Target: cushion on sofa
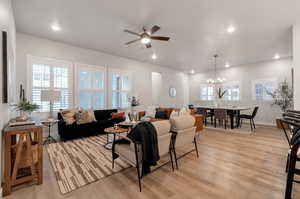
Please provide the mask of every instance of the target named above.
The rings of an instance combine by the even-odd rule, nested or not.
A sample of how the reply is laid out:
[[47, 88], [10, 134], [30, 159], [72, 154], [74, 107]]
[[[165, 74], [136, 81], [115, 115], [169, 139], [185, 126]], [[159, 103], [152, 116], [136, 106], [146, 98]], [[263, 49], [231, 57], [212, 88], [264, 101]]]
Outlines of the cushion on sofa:
[[116, 114], [114, 111], [111, 115], [112, 120], [113, 119], [117, 119], [115, 118], [121, 119], [125, 118], [125, 112], [117, 112]]
[[90, 123], [96, 121], [93, 110], [78, 110], [80, 111], [76, 112], [75, 116], [76, 120], [76, 122], [79, 126], [81, 124]]
[[171, 112], [175, 109], [173, 108], [168, 108], [160, 107], [155, 110], [162, 110], [166, 112], [166, 116], [165, 119], [169, 119], [170, 117]]
[[166, 112], [165, 110], [157, 110], [155, 116], [155, 118], [166, 118], [167, 117]]
[[179, 112], [175, 110], [173, 110], [170, 115], [170, 119], [174, 117], [178, 117], [179, 116]]
[[94, 110], [94, 113], [96, 120], [106, 120], [111, 119], [111, 115], [113, 112], [117, 112], [119, 110], [115, 109], [108, 109], [106, 110]]
[[75, 115], [77, 111], [76, 109], [65, 109], [67, 110], [62, 110], [61, 109], [60, 114], [65, 122], [66, 122], [67, 125], [71, 125], [76, 121], [75, 116]]

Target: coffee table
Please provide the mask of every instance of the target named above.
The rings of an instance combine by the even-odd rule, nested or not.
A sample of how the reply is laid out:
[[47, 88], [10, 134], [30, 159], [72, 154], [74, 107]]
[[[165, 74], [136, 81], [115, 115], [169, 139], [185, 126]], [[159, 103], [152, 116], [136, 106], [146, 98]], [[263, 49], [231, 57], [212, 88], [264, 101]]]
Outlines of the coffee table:
[[127, 128], [127, 129], [131, 128], [137, 124], [139, 122], [128, 122], [124, 121], [126, 122], [121, 122], [117, 124], [122, 128]]
[[[116, 134], [127, 133], [128, 131], [128, 129], [126, 128], [116, 127], [118, 128], [112, 127], [108, 127], [110, 128], [105, 128], [104, 131], [107, 135], [107, 143], [103, 146], [107, 149], [110, 150], [112, 149], [112, 145], [115, 140]], [[111, 141], [110, 142], [108, 136], [111, 134], [113, 134], [113, 140]]]

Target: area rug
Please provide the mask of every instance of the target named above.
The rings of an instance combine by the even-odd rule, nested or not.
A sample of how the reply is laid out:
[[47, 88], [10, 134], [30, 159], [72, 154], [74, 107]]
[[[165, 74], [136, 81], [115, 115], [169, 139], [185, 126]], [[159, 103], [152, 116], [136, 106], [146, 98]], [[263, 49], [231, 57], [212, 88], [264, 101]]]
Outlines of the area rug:
[[96, 136], [64, 142], [54, 143], [47, 145], [47, 150], [58, 184], [60, 190], [62, 194], [68, 193], [81, 187], [94, 182], [130, 167], [130, 165], [121, 159], [119, 158], [115, 160], [115, 166], [112, 170], [112, 152], [104, 148], [103, 146], [106, 142], [106, 137], [102, 135], [103, 136]]

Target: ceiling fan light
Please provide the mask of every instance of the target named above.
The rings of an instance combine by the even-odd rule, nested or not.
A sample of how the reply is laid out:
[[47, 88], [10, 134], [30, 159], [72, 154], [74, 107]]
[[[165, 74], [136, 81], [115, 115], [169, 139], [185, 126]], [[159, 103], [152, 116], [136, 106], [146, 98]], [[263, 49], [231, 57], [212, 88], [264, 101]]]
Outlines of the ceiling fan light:
[[151, 41], [149, 37], [144, 37], [141, 39], [141, 43], [146, 44], [150, 43], [150, 41]]

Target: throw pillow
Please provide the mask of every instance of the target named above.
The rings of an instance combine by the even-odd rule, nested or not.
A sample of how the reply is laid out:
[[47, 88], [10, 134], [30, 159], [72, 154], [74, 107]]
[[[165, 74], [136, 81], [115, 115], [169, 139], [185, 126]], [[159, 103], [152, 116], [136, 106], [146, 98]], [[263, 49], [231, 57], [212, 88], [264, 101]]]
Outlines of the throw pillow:
[[118, 113], [114, 112], [111, 114], [113, 120], [114, 119], [124, 119], [125, 117], [125, 112], [116, 112]]
[[77, 111], [78, 110], [72, 109], [66, 109], [68, 110], [63, 110], [60, 112], [63, 118], [67, 125], [71, 125], [76, 121], [75, 116], [75, 115]]
[[90, 117], [90, 114], [88, 110], [79, 110], [76, 114], [76, 122], [78, 125], [83, 124], [90, 123], [94, 121], [93, 118]]
[[166, 111], [164, 110], [157, 110], [155, 116], [155, 118], [159, 118], [164, 119], [168, 116], [166, 116]]
[[179, 113], [180, 116], [185, 115], [190, 115], [190, 112], [185, 109], [187, 108], [182, 108]]
[[170, 115], [170, 118], [178, 117], [179, 116], [179, 112], [174, 110], [173, 110]]
[[89, 109], [88, 111], [87, 109], [90, 120], [95, 121], [97, 121], [95, 117], [94, 110], [93, 109]]
[[155, 107], [154, 106], [151, 106], [147, 107], [147, 108], [145, 117], [146, 116], [151, 117], [155, 117], [155, 112], [156, 114]]

